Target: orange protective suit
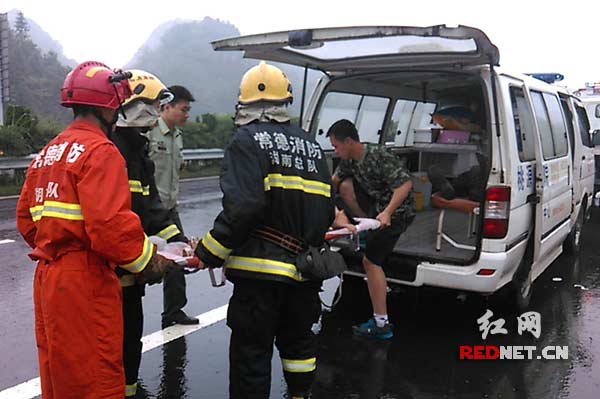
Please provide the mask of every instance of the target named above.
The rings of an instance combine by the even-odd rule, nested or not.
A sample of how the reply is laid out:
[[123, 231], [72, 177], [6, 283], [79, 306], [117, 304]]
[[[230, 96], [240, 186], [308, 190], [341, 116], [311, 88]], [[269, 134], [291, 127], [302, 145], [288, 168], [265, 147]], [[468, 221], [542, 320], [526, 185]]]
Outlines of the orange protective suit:
[[152, 256], [153, 247], [144, 233], [138, 217], [130, 209], [130, 194], [125, 162], [116, 148], [99, 128], [87, 121], [75, 121], [44, 148], [31, 163], [17, 206], [17, 228], [33, 250], [29, 257], [37, 261], [34, 284], [35, 326], [43, 399], [122, 398], [125, 386], [122, 356], [123, 329], [121, 305], [121, 288], [114, 270], [116, 264], [134, 273], [142, 271]]

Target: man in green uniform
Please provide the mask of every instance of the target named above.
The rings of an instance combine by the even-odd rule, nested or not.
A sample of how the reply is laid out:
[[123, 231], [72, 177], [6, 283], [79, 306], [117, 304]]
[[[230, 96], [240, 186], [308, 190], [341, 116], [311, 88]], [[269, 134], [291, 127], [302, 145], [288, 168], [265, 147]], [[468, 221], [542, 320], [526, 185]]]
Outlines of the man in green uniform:
[[362, 324], [352, 327], [355, 335], [387, 340], [393, 336], [392, 326], [388, 320], [386, 299], [387, 287], [385, 274], [382, 267], [401, 233], [403, 233], [414, 218], [414, 202], [409, 171], [400, 159], [382, 145], [360, 143], [357, 130], [353, 123], [347, 120], [339, 120], [332, 125], [327, 133], [334, 150], [341, 160], [332, 178], [332, 182], [338, 191], [341, 199], [340, 207], [351, 217], [368, 217], [377, 219], [381, 224], [380, 229], [373, 232], [366, 237], [366, 245], [363, 266], [366, 272], [368, 287], [374, 313], [373, 318]]
[[[187, 121], [191, 107], [190, 103], [196, 100], [184, 86], [173, 85], [167, 89], [174, 95], [172, 101], [162, 106], [160, 118], [157, 127], [148, 132], [149, 146], [149, 155], [155, 164], [155, 179], [160, 198], [165, 208], [169, 210], [169, 216], [175, 223], [180, 231], [184, 232], [177, 208], [177, 199], [179, 188], [179, 176], [183, 161], [182, 151], [183, 145], [180, 127]], [[162, 328], [175, 324], [198, 324], [198, 319], [190, 317], [181, 309], [187, 304], [185, 276], [183, 270], [171, 270], [165, 274], [163, 285], [163, 301]]]

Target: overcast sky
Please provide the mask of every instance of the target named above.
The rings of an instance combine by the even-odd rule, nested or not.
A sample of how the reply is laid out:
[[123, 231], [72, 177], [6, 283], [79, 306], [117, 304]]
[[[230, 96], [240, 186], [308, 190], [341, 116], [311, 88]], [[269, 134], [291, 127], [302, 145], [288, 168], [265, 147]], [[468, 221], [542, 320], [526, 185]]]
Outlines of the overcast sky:
[[398, 0], [392, 1], [370, 0], [359, 2], [324, 0], [273, 1], [269, 0], [241, 1], [220, 0], [170, 1], [147, 1], [97, 2], [62, 0], [0, 0], [0, 12], [6, 12], [14, 8], [19, 9], [62, 44], [65, 55], [78, 61], [96, 59], [114, 67], [120, 67], [129, 60], [158, 24], [175, 19], [200, 20], [207, 16], [231, 22], [244, 34], [317, 27], [367, 25], [387, 25], [426, 26], [443, 24], [455, 26], [459, 24], [476, 27], [484, 31], [500, 51], [501, 66], [520, 72], [559, 72], [566, 76], [565, 83], [575, 88], [589, 81], [600, 81], [600, 0], [537, 1], [531, 0], [468, 1], [464, 0]]

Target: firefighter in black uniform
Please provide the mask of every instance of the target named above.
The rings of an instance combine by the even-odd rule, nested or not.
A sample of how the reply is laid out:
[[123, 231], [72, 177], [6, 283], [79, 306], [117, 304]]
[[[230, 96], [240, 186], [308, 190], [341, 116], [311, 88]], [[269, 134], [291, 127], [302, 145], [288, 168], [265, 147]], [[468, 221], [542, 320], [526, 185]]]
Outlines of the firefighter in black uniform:
[[322, 281], [309, 281], [297, 271], [295, 264], [298, 253], [308, 245], [321, 245], [334, 216], [330, 173], [320, 146], [303, 130], [289, 123], [287, 106], [292, 100], [291, 86], [285, 74], [278, 68], [262, 62], [243, 75], [235, 118], [238, 129], [225, 152], [220, 181], [223, 197], [223, 210], [216, 218], [213, 229], [202, 239], [195, 251], [203, 266], [211, 268], [224, 266], [228, 280], [234, 283], [234, 291], [229, 304], [227, 323], [231, 330], [230, 353], [230, 399], [269, 398], [273, 341], [278, 348], [290, 397], [307, 399], [315, 375], [318, 341], [311, 328], [319, 319], [321, 306], [318, 294]]
[[[129, 81], [133, 94], [124, 105], [125, 118], [120, 114], [117, 127], [110, 137], [120, 151], [126, 162], [130, 188], [132, 209], [140, 218], [145, 234], [157, 236], [169, 242], [176, 241], [188, 241], [170, 218], [169, 213], [162, 205], [154, 180], [154, 165], [147, 154], [148, 140], [141, 134], [155, 126], [158, 120], [160, 104], [168, 102], [172, 95], [157, 77], [147, 72], [138, 70], [131, 70], [132, 76]], [[142, 350], [143, 315], [142, 298], [145, 292], [145, 284], [139, 281], [131, 274], [117, 267], [123, 294], [123, 308], [124, 331], [123, 354], [126, 382], [125, 397], [135, 397]]]

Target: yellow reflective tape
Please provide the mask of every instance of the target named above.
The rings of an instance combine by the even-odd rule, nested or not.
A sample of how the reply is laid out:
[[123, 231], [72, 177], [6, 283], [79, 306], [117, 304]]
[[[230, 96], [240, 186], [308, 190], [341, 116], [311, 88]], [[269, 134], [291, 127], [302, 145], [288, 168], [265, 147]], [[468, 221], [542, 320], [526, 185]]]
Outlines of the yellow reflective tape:
[[308, 359], [300, 360], [281, 359], [282, 363], [282, 366], [285, 371], [298, 373], [313, 372], [316, 368], [316, 357]]
[[230, 269], [246, 271], [283, 276], [290, 278], [297, 281], [305, 281], [293, 264], [268, 259], [234, 256], [229, 257], [225, 266], [226, 268]]
[[150, 260], [152, 253], [152, 245], [149, 240], [145, 235], [143, 248], [142, 252], [139, 257], [132, 262], [119, 266], [122, 268], [132, 273], [138, 273], [142, 271]]
[[205, 248], [215, 256], [219, 258], [224, 260], [228, 257], [232, 250], [224, 246], [220, 243], [208, 232], [202, 240], [202, 243]]
[[144, 196], [149, 196], [150, 194], [150, 187], [149, 185], [143, 186], [142, 185], [141, 181], [137, 180], [129, 180], [129, 182], [130, 192], [135, 193], [140, 193]]
[[67, 203], [55, 201], [45, 201], [44, 204], [35, 206], [29, 209], [34, 222], [41, 220], [44, 217], [50, 217], [78, 221], [84, 220], [81, 210], [81, 206], [78, 204]]
[[156, 234], [159, 237], [165, 239], [163, 240], [168, 240], [173, 237], [181, 233], [180, 232], [180, 231], [175, 224], [172, 224], [167, 227]]
[[136, 395], [137, 389], [137, 383], [133, 383], [135, 384], [127, 385], [125, 387], [125, 396], [128, 397], [132, 397]]
[[78, 204], [74, 204], [61, 202], [53, 201], [45, 201], [44, 204], [45, 208], [47, 206], [62, 208], [64, 209], [77, 210], [81, 210], [81, 206]]
[[142, 188], [141, 181], [135, 180], [129, 180], [129, 185], [131, 193], [132, 192], [141, 193], [143, 192]]
[[134, 275], [132, 274], [126, 274], [124, 275], [119, 277], [119, 280], [121, 287], [127, 287], [134, 286], [136, 283], [136, 279]]
[[69, 220], [77, 221], [81, 221], [83, 220], [83, 216], [81, 214], [77, 215], [70, 214], [62, 212], [52, 211], [48, 210], [44, 210], [41, 215], [40, 219], [43, 217], [51, 217]]
[[278, 188], [294, 190], [299, 190], [307, 193], [325, 196], [328, 198], [331, 196], [331, 186], [328, 184], [313, 180], [305, 179], [299, 176], [287, 176], [280, 174], [269, 174], [264, 180], [264, 190], [267, 191], [274, 187]]

